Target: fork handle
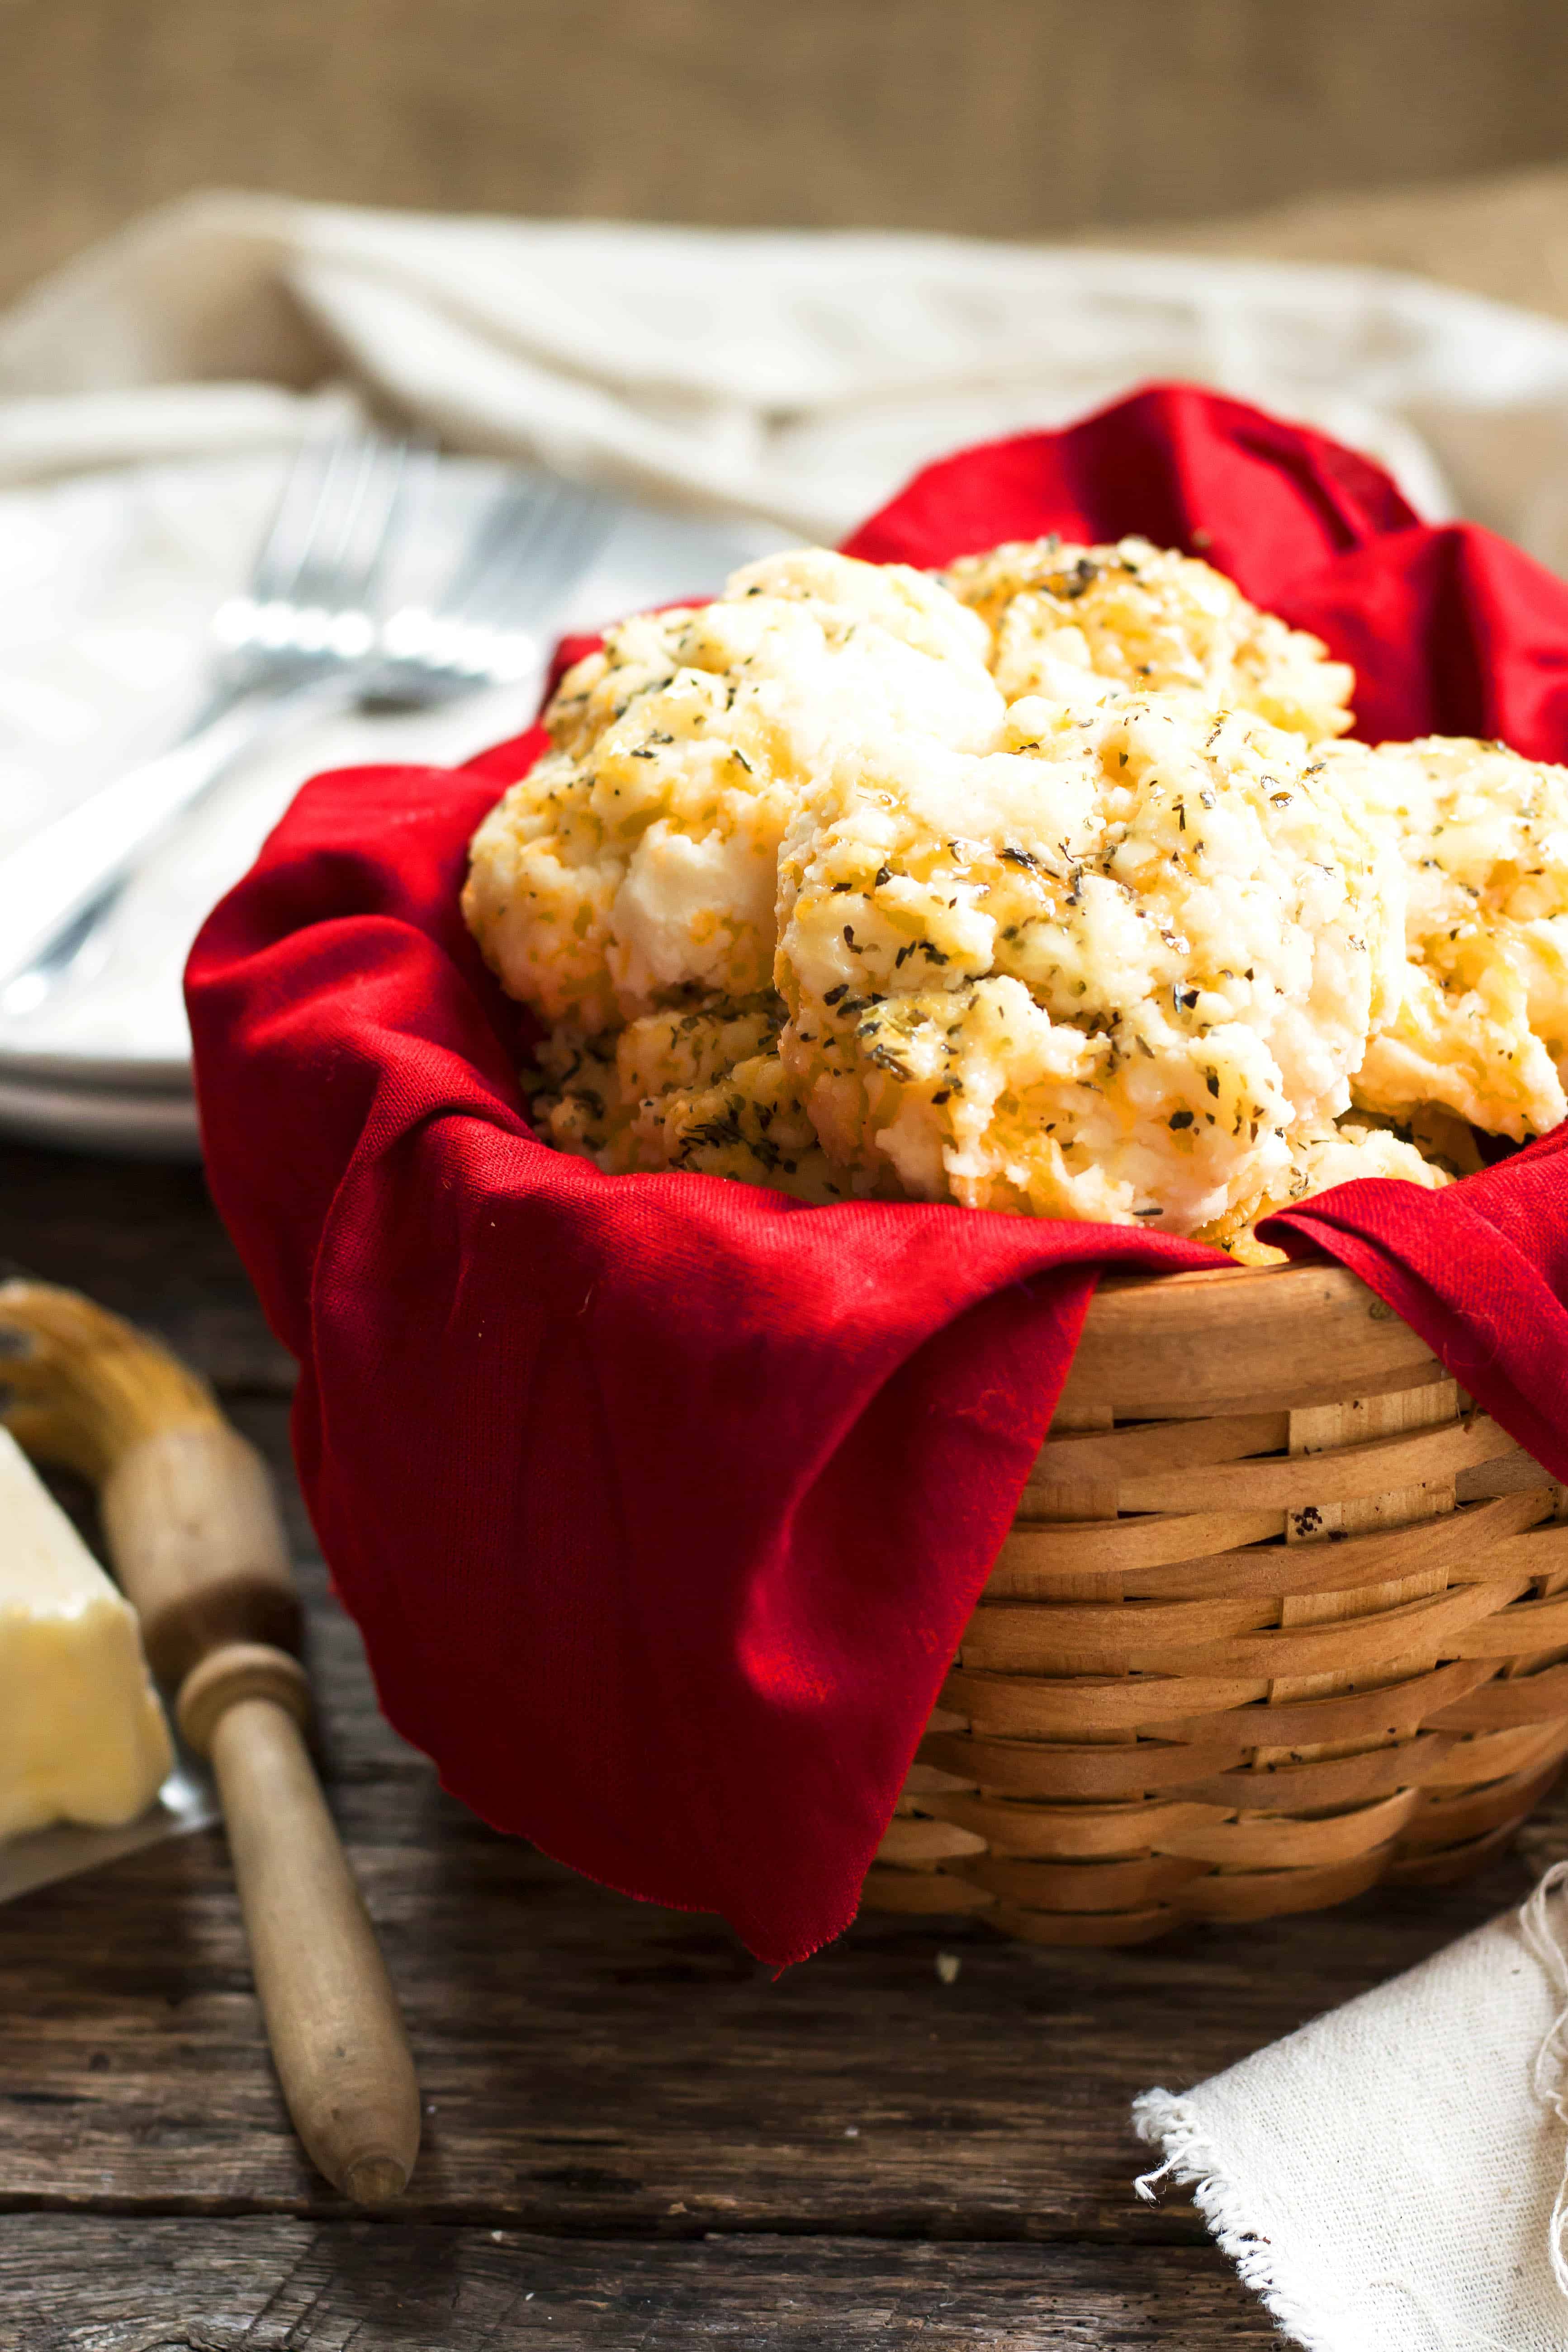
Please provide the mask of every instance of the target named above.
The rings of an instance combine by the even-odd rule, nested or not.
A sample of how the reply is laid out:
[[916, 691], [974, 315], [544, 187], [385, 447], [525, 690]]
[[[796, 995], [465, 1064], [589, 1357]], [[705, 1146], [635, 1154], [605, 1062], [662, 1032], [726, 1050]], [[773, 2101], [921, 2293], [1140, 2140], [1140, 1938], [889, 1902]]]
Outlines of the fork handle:
[[118, 879], [172, 820], [197, 801], [244, 751], [299, 717], [352, 703], [358, 689], [358, 677], [341, 675], [239, 697], [177, 747], [125, 772], [24, 841], [0, 860], [0, 985], [30, 968], [76, 918]]

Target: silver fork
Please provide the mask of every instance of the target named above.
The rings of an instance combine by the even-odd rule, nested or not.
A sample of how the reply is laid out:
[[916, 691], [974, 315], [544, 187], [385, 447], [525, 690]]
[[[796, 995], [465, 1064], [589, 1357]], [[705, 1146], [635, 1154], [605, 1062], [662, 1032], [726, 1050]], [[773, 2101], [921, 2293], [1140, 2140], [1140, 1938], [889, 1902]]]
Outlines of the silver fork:
[[279, 701], [293, 692], [346, 676], [374, 655], [381, 582], [405, 525], [411, 477], [430, 462], [428, 452], [349, 430], [304, 446], [290, 470], [245, 592], [226, 600], [213, 616], [208, 698], [185, 731], [187, 740], [249, 697], [268, 696]]
[[30, 973], [67, 933], [106, 907], [141, 851], [223, 775], [240, 753], [316, 707], [328, 709], [349, 698], [350, 670], [374, 652], [368, 605], [404, 511], [408, 450], [342, 432], [302, 446], [289, 472], [244, 595], [226, 601], [213, 619], [206, 694], [181, 740], [172, 749], [126, 772], [24, 841], [0, 862], [0, 978]]
[[13, 1012], [18, 983], [42, 992], [68, 949], [74, 954], [149, 845], [228, 771], [241, 754], [287, 726], [369, 699], [415, 707], [527, 676], [541, 650], [525, 624], [541, 619], [592, 559], [614, 519], [607, 502], [594, 493], [556, 484], [515, 485], [493, 501], [436, 604], [381, 614], [383, 582], [405, 535], [414, 490], [433, 478], [434, 455], [354, 435], [305, 450], [292, 468], [246, 591], [215, 614], [208, 692], [186, 736], [176, 747], [116, 779], [0, 859], [0, 979]]
[[468, 546], [434, 604], [405, 603], [389, 614], [378, 631], [378, 659], [362, 688], [363, 700], [429, 705], [490, 685], [519, 683], [540, 670], [544, 650], [537, 630], [596, 554], [614, 522], [614, 508], [601, 494], [555, 480], [519, 480], [489, 504]]

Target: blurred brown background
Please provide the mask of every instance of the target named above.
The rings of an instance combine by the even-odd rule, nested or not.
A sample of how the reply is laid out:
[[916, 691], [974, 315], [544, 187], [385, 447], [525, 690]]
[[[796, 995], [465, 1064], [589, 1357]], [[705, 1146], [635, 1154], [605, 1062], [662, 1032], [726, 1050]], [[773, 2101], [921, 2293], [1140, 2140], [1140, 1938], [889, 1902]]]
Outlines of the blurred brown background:
[[[0, 299], [146, 206], [203, 185], [248, 186], [382, 205], [743, 224], [898, 226], [1031, 238], [1131, 226], [1199, 243], [1186, 225], [1284, 205], [1288, 217], [1201, 241], [1408, 263], [1525, 299], [1568, 308], [1568, 181], [1536, 170], [1568, 156], [1568, 5], [1557, 0], [0, 0]], [[1339, 195], [1522, 173], [1500, 191], [1447, 205], [1428, 195], [1345, 204]]]

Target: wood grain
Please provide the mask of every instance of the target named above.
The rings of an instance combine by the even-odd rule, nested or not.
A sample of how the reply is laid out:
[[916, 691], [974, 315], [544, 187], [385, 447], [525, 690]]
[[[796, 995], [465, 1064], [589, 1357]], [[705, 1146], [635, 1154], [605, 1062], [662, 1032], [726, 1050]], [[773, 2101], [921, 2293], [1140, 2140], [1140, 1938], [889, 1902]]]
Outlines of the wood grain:
[[[414, 2167], [420, 2138], [421, 2103], [405, 2028], [359, 1889], [349, 1870], [291, 1708], [266, 1688], [252, 1696], [213, 1695], [210, 1753], [223, 1806], [258, 1993], [280, 2085], [304, 2148], [327, 2179], [358, 2204], [376, 2206], [400, 2195]], [[205, 1661], [196, 1675], [237, 1656], [300, 1671], [284, 1654], [234, 1646]], [[182, 1692], [181, 1727], [191, 1736], [191, 1677]]]
[[[924, 2352], [1078, 2352], [1102, 2344], [1122, 2352], [1263, 2352], [1279, 2340], [1253, 2300], [1200, 2250], [1037, 2248], [741, 2237], [688, 2245], [604, 2245], [480, 2231], [250, 2221], [202, 2224], [48, 2216], [9, 2222], [0, 2242], [0, 2320], [16, 2352], [507, 2352], [543, 2344], [574, 2352], [680, 2352], [712, 2342], [734, 2352], [835, 2352], [845, 2347], [915, 2345]], [[1183, 2314], [1179, 2339], [1171, 2333], [1172, 2312]]]
[[1361, 1395], [1446, 1377], [1424, 1342], [1342, 1266], [1304, 1264], [1259, 1269], [1229, 1268], [1169, 1276], [1156, 1286], [1137, 1277], [1111, 1277], [1100, 1285], [1085, 1322], [1062, 1398], [1076, 1416], [1094, 1406], [1109, 1406], [1118, 1421], [1187, 1415], [1250, 1415], [1311, 1402], [1314, 1381], [1327, 1382], [1326, 1403], [1342, 1399], [1347, 1382]]
[[122, 1587], [139, 1612], [149, 1662], [157, 1675], [175, 1689], [217, 1647], [235, 1641], [269, 1643], [293, 1653], [300, 1641], [300, 1609], [270, 1483], [259, 1457], [226, 1426], [161, 1429], [135, 1444], [116, 1462], [99, 1496], [106, 1546]]
[[[334, 1604], [286, 1462], [288, 1373], [194, 1176], [10, 1150], [0, 1157], [0, 1251], [53, 1278], [79, 1283], [189, 1350], [276, 1471], [307, 1612], [324, 1780], [406, 2014], [427, 2107], [409, 2219], [361, 2231], [299, 2154], [267, 2059], [230, 1870], [216, 1832], [173, 1843], [5, 1906], [0, 1924], [0, 2342], [21, 2352], [246, 2352], [528, 2346], [552, 2311], [552, 2339], [595, 2348], [725, 2340], [763, 2352], [874, 2338], [1125, 2352], [1146, 2343], [1211, 2352], [1274, 2340], [1184, 2200], [1142, 2208], [1129, 2185], [1145, 2160], [1126, 2123], [1131, 2097], [1156, 2082], [1179, 2089], [1428, 1954], [1523, 1894], [1531, 1870], [1564, 1848], [1562, 1800], [1462, 1889], [1378, 1892], [1331, 1916], [1183, 1931], [1157, 1952], [1041, 1950], [1000, 1939], [980, 1919], [868, 1918], [810, 1963], [773, 1982], [718, 1922], [642, 1906], [596, 1888], [464, 1811], [378, 1715], [354, 1629]], [[1464, 1667], [1448, 1670], [1456, 1713], [1475, 1705]], [[1499, 1709], [1464, 1728], [1510, 1728]]]
[[403, 2190], [420, 2143], [420, 2100], [404, 2029], [363, 1902], [352, 1878], [305, 1748], [310, 1685], [296, 1655], [303, 1622], [270, 1475], [258, 1451], [224, 1421], [205, 1382], [143, 1333], [72, 1288], [15, 1280], [0, 1283], [0, 1339], [20, 1345], [3, 1358], [10, 1391], [0, 1416], [38, 1461], [70, 1468], [93, 1486], [106, 1555], [141, 1621], [148, 1664], [171, 1696], [184, 1743], [214, 1769], [274, 2064], [304, 2148], [328, 2180], [361, 2205], [380, 2205]]
[[0, 1139], [0, 1276], [25, 1275], [83, 1289], [103, 1306], [153, 1331], [222, 1390], [289, 1395], [296, 1377], [290, 1358], [267, 1329], [243, 1267], [211, 1207], [202, 1172], [194, 1167], [101, 1160], [18, 1148]]
[[[1184, 2208], [1147, 2211], [1129, 2193], [1140, 2159], [1124, 2118], [1137, 2089], [1192, 2082], [1421, 1958], [1524, 1892], [1519, 1860], [1500, 1857], [1473, 1886], [1443, 1896], [1381, 1895], [1340, 1916], [1180, 1936], [1151, 1960], [1137, 1954], [1038, 1953], [1002, 1943], [977, 1922], [864, 1921], [828, 1952], [773, 1983], [719, 1924], [636, 1905], [595, 1888], [467, 1815], [375, 1715], [353, 1630], [327, 1601], [319, 1560], [301, 1557], [337, 1814], [406, 2012], [426, 2095], [426, 2151], [412, 2189], [416, 2214], [510, 2227], [671, 2234], [775, 2229], [994, 2238], [1197, 2238]], [[0, 1945], [0, 2202], [10, 2207], [111, 2202], [168, 2212], [324, 2211], [332, 2202], [299, 2158], [266, 2063], [228, 1869], [214, 1836], [166, 1846], [8, 1906]], [[265, 1399], [237, 1406], [244, 1432], [280, 1461], [284, 1410]], [[938, 1980], [938, 1951], [960, 1957], [957, 1983]], [[1538, 1822], [1536, 1842], [1561, 1837], [1560, 1812]]]

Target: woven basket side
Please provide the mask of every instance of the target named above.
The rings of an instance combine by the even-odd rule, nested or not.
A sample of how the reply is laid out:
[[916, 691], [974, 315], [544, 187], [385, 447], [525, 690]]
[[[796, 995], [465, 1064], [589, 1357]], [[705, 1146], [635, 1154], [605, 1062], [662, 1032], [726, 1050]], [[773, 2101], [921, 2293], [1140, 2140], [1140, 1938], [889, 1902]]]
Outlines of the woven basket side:
[[[1517, 1828], [1568, 1754], [1568, 1525], [1556, 1482], [1460, 1394], [1422, 1343], [1341, 1269], [1289, 1268], [1280, 1278], [1218, 1276], [1119, 1287], [1095, 1300], [1074, 1373], [866, 1885], [867, 1906], [909, 1912], [981, 1911], [1005, 1931], [1043, 1942], [1130, 1943], [1195, 1918], [1244, 1919], [1338, 1903], [1386, 1877], [1437, 1881], [1473, 1867]], [[1260, 1393], [1237, 1390], [1237, 1370], [1268, 1376]]]

